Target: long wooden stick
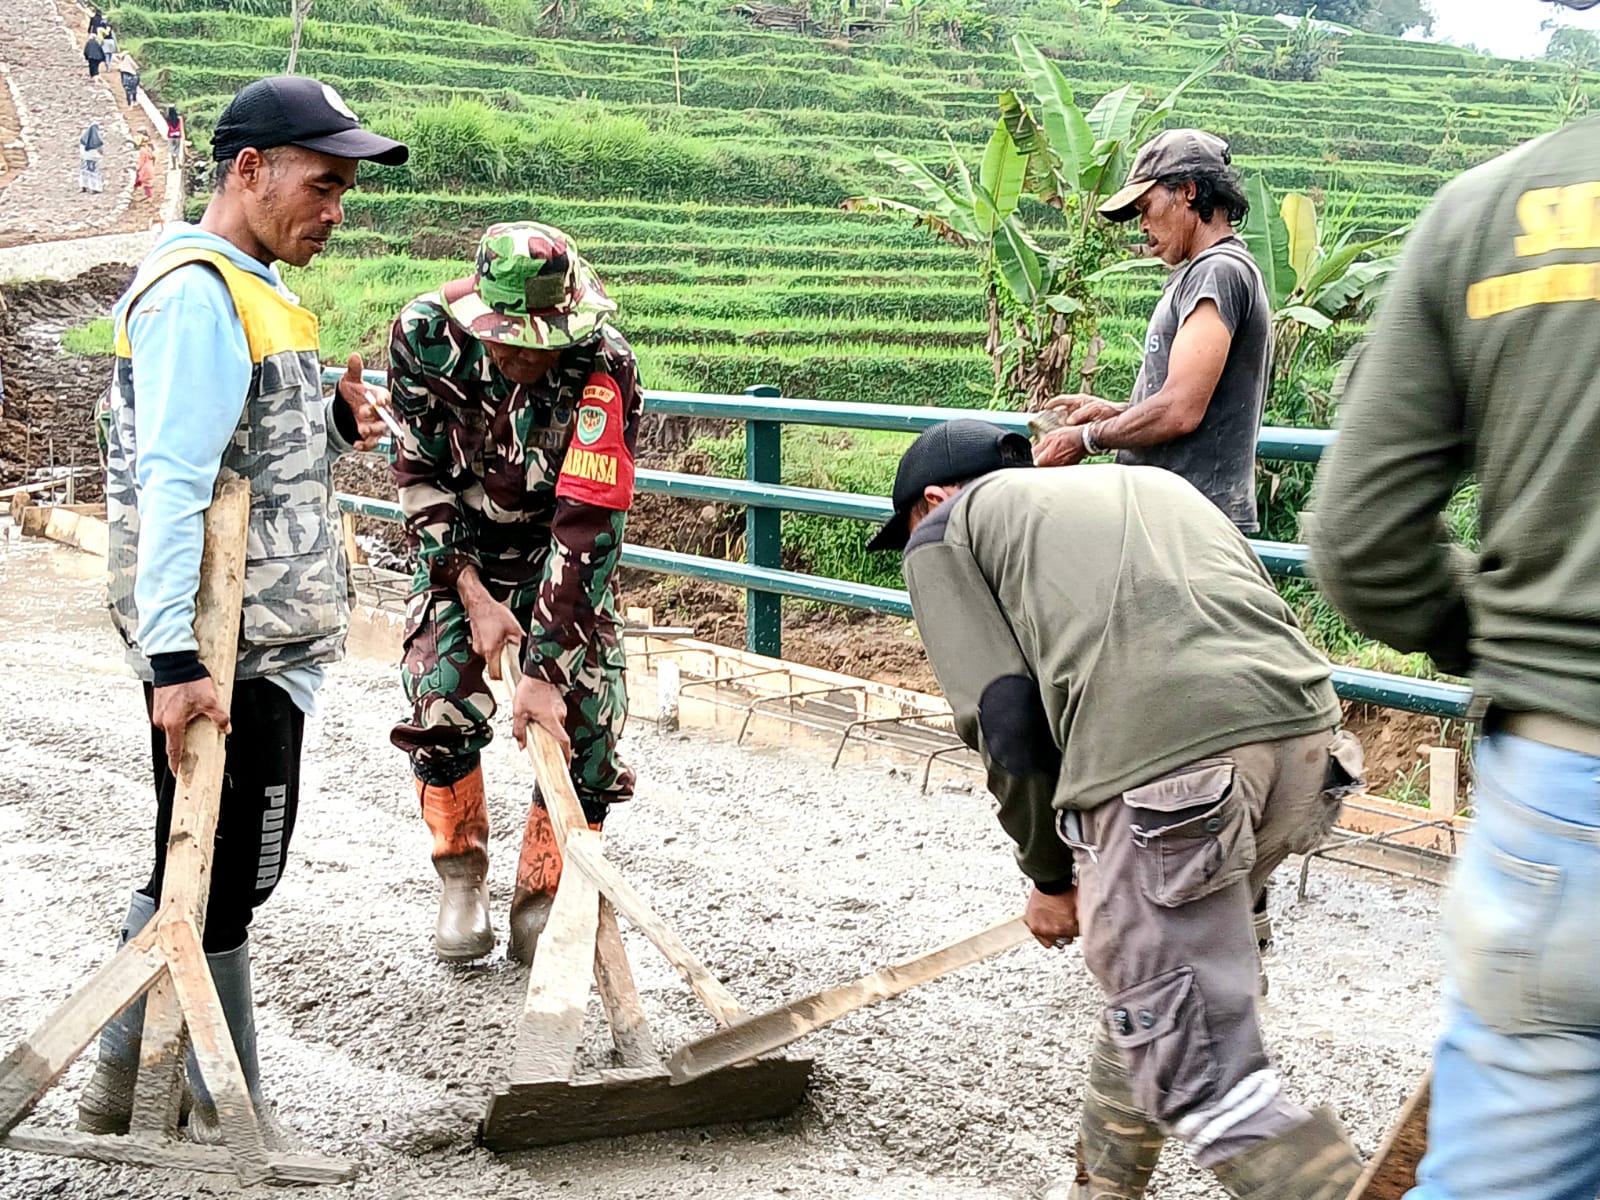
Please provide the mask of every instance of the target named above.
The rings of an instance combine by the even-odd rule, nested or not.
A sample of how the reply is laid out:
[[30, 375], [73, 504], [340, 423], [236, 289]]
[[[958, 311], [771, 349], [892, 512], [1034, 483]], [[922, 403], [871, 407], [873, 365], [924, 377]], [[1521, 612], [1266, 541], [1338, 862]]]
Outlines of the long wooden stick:
[[720, 1024], [729, 1025], [745, 1019], [746, 1011], [604, 855], [597, 844], [575, 839], [569, 846], [568, 861], [592, 879], [599, 889], [632, 924], [652, 942], [682, 976]]
[[[177, 780], [158, 919], [188, 919], [203, 931], [226, 755], [224, 734], [209, 718], [197, 718], [187, 727]], [[230, 473], [218, 479], [216, 494], [204, 517], [204, 544], [195, 609], [195, 634], [200, 658], [211, 676], [224, 709], [231, 704], [241, 615], [250, 495], [248, 481]], [[177, 1126], [183, 1042], [183, 1013], [170, 978], [150, 991], [146, 1010], [132, 1122], [133, 1132], [174, 1134]]]
[[1405, 1102], [1392, 1128], [1348, 1195], [1347, 1200], [1400, 1200], [1416, 1183], [1416, 1171], [1427, 1149], [1427, 1125], [1430, 1109], [1432, 1075], [1431, 1070]]
[[599, 922], [594, 970], [596, 981], [612, 1032], [613, 1041], [625, 1067], [634, 1068], [660, 1067], [660, 1057], [638, 994], [621, 936], [615, 909], [603, 896], [600, 901]]
[[190, 1032], [201, 1076], [212, 1099], [223, 1140], [232, 1154], [241, 1184], [248, 1185], [270, 1179], [271, 1173], [257, 1115], [248, 1092], [248, 1086], [202, 946], [200, 931], [189, 917], [183, 916], [161, 922], [159, 938], [167, 959], [169, 975]]
[[132, 938], [0, 1063], [0, 1134], [6, 1134], [27, 1117], [44, 1094], [106, 1024], [136, 1001], [157, 977], [165, 973], [165, 961], [157, 944], [157, 930], [153, 924]]
[[667, 1061], [675, 1083], [683, 1083], [790, 1044], [844, 1015], [902, 993], [942, 975], [1013, 948], [1031, 936], [1018, 916], [917, 958], [885, 966], [853, 982], [817, 992], [681, 1046]]

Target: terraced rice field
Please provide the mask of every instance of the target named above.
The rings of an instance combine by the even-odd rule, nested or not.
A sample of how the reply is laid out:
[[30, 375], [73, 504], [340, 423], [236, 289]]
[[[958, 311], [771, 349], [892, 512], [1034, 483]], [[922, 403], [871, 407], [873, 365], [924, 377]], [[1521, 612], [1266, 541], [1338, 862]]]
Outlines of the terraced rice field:
[[[900, 219], [839, 212], [847, 196], [894, 187], [872, 150], [878, 144], [932, 163], [949, 160], [949, 140], [973, 159], [993, 126], [996, 92], [1021, 80], [1007, 48], [949, 50], [712, 28], [681, 32], [654, 44], [527, 35], [492, 24], [437, 19], [441, 5], [403, 3], [328, 6], [341, 19], [308, 21], [299, 69], [334, 84], [371, 124], [409, 136], [418, 150], [410, 169], [371, 172], [372, 188], [350, 203], [349, 233], [295, 284], [321, 303], [329, 355], [381, 343], [383, 324], [406, 297], [461, 272], [474, 234], [492, 220], [534, 216], [566, 227], [614, 290], [652, 386], [722, 390], [773, 382], [793, 396], [964, 404], [989, 394], [991, 377], [971, 259]], [[1238, 73], [1214, 74], [1183, 99], [1175, 119], [1219, 130], [1233, 142], [1238, 163], [1274, 186], [1354, 201], [1362, 223], [1376, 230], [1409, 220], [1454, 171], [1555, 126], [1557, 70], [1363, 35], [1344, 41], [1339, 63], [1317, 83], [1277, 83]], [[119, 7], [119, 26], [162, 98], [183, 106], [199, 141], [233, 89], [284, 62], [288, 21], [227, 11], [219, 0], [168, 0], [153, 7]], [[1162, 94], [1200, 61], [1215, 35], [1216, 14], [1144, 0], [1107, 27], [1046, 4], [1011, 22], [1059, 58], [1081, 101], [1129, 82]], [[1114, 281], [1101, 390], [1113, 395], [1130, 384], [1156, 281], [1145, 276]], [[493, 142], [463, 140], [448, 115], [451, 102], [487, 119]], [[1283, 27], [1263, 20], [1254, 31], [1267, 44], [1282, 40]], [[1041, 242], [1056, 241], [1040, 211]], [[708, 26], [731, 20], [708, 10]]]

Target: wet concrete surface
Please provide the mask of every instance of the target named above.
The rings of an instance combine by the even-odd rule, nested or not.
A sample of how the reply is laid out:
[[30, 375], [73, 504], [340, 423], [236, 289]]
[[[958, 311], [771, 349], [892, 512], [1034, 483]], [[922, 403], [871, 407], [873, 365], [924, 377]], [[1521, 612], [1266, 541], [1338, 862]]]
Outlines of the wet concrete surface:
[[[507, 736], [485, 752], [492, 818], [491, 887], [501, 943], [482, 966], [445, 968], [429, 953], [436, 887], [405, 761], [386, 741], [402, 702], [392, 666], [352, 659], [331, 670], [322, 714], [309, 724], [301, 814], [284, 883], [252, 929], [264, 1078], [283, 1115], [312, 1149], [356, 1158], [363, 1175], [335, 1194], [401, 1200], [495, 1197], [855, 1197], [1016, 1200], [1067, 1173], [1097, 994], [1075, 954], [1025, 946], [841, 1021], [799, 1045], [818, 1068], [808, 1105], [787, 1121], [593, 1142], [498, 1159], [473, 1144], [474, 1121], [507, 1064], [526, 973], [504, 959], [504, 923], [531, 772]], [[661, 735], [636, 725], [625, 747], [640, 776], [639, 796], [607, 825], [608, 853], [748, 1008], [760, 1009], [939, 945], [1019, 909], [1024, 893], [986, 799], [958, 783], [924, 798], [905, 769], [870, 764], [833, 770], [811, 748], [741, 749], [707, 734]], [[109, 954], [129, 890], [149, 871], [152, 811], [146, 731], [139, 694], [102, 611], [102, 561], [17, 537], [0, 528], [0, 1052], [11, 1048]], [[1264, 1025], [1288, 1086], [1303, 1100], [1335, 1106], [1365, 1153], [1373, 1149], [1424, 1065], [1437, 1014], [1437, 890], [1320, 864], [1304, 903], [1285, 885], [1274, 898], [1279, 937]], [[0, 1152], [0, 1198], [212, 1197], [243, 1194], [230, 1178], [120, 1168]], [[673, 970], [623, 922], [644, 1005], [665, 1048], [714, 1027]], [[1170, 1147], [1151, 1193], [1156, 1199], [1223, 1194]], [[86, 1054], [33, 1120], [65, 1128], [89, 1068]], [[585, 1063], [610, 1062], [598, 1000], [589, 1011]]]

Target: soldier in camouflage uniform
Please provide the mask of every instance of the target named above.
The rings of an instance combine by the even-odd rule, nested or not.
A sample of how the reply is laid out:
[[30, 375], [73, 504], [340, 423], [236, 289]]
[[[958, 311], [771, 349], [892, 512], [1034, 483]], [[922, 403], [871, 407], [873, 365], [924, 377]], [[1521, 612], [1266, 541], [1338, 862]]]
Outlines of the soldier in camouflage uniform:
[[[635, 778], [616, 753], [626, 713], [623, 652], [613, 583], [634, 482], [633, 456], [643, 404], [633, 352], [608, 322], [616, 306], [564, 233], [549, 226], [522, 222], [492, 226], [480, 241], [475, 272], [409, 304], [392, 325], [389, 384], [403, 435], [396, 438], [393, 473], [418, 562], [406, 627], [402, 680], [413, 715], [391, 733], [394, 744], [409, 754], [442, 888], [434, 951], [445, 962], [485, 956], [494, 945], [486, 888], [488, 820], [480, 758], [496, 707], [484, 673], [497, 675], [503, 646], [522, 646], [512, 729], [520, 742], [530, 721], [539, 724], [569, 750], [573, 783], [590, 825], [598, 830], [611, 804], [631, 798]], [[526, 824], [511, 912], [509, 954], [527, 963], [548, 916], [562, 866], [548, 814], [536, 790]]]

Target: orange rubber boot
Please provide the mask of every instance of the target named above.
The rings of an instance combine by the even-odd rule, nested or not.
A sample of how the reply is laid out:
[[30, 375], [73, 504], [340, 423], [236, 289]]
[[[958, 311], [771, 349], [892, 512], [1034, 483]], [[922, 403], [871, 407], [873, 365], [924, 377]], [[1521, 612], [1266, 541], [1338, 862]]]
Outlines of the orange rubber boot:
[[[533, 962], [537, 940], [547, 924], [562, 871], [563, 859], [547, 809], [537, 797], [531, 805], [519, 859], [516, 884], [511, 907], [508, 957], [524, 963]], [[598, 833], [602, 827], [600, 823], [592, 823], [588, 827]]]
[[443, 884], [434, 939], [435, 955], [444, 962], [463, 962], [483, 957], [493, 949], [495, 938], [490, 920], [486, 879], [488, 866], [487, 843], [489, 830], [481, 765], [453, 784], [439, 785], [415, 781], [423, 816], [433, 836], [432, 860]]

